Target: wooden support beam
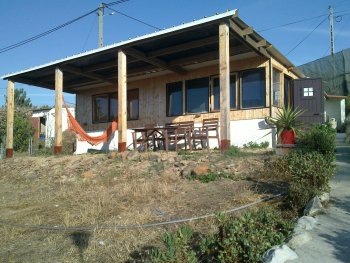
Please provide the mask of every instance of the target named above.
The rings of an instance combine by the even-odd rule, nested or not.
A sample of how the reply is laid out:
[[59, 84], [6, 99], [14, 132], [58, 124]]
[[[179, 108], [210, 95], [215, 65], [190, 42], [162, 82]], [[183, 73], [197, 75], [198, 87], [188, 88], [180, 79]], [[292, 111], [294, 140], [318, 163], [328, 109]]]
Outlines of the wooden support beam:
[[144, 53], [134, 48], [129, 48], [126, 50], [127, 54], [128, 54], [133, 57], [139, 59], [155, 66], [163, 68], [174, 72], [182, 75], [186, 73], [186, 70], [178, 66], [172, 66], [170, 65], [166, 62], [160, 59], [156, 58], [150, 58]]
[[13, 134], [14, 114], [14, 83], [12, 80], [8, 80], [7, 91], [7, 125], [6, 146], [6, 158], [11, 158], [13, 155]]
[[222, 153], [228, 150], [230, 146], [230, 61], [229, 38], [229, 27], [226, 23], [222, 23], [219, 27], [219, 61], [220, 83], [220, 147]]
[[217, 35], [213, 37], [209, 37], [185, 43], [172, 46], [166, 48], [160, 49], [150, 52], [146, 53], [148, 58], [156, 57], [173, 53], [180, 51], [187, 50], [207, 45], [218, 43]]
[[62, 150], [62, 107], [63, 99], [62, 95], [63, 87], [63, 72], [58, 68], [56, 68], [55, 71], [55, 138], [54, 153], [56, 154], [60, 154]]
[[118, 53], [118, 152], [122, 152], [126, 151], [127, 133], [127, 64], [126, 55], [123, 50], [119, 50]]
[[269, 58], [271, 57], [269, 53], [263, 48], [258, 46], [257, 42], [252, 39], [249, 35], [245, 34], [244, 35], [244, 30], [242, 30], [232, 19], [230, 20], [229, 21], [229, 26], [232, 32], [242, 39], [244, 43], [246, 43], [255, 51], [259, 54], [265, 56], [263, 57]]
[[64, 71], [86, 77], [91, 79], [98, 80], [104, 82], [111, 82], [107, 80], [103, 77], [103, 76], [96, 73], [90, 72], [86, 72], [79, 68], [71, 66], [66, 65], [61, 68]]
[[242, 36], [244, 36], [249, 35], [253, 33], [253, 28], [252, 27], [248, 27], [243, 30], [242, 31]]
[[266, 47], [267, 46], [267, 42], [264, 38], [263, 40], [261, 40], [258, 42], [256, 44], [257, 47]]

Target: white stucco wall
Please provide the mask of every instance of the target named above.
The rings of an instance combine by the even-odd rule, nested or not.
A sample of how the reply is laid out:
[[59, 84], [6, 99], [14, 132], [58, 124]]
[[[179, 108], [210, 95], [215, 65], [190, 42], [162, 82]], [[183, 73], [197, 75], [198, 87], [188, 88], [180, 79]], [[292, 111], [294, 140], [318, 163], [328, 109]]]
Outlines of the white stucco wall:
[[[269, 147], [274, 146], [275, 131], [267, 126], [264, 119], [255, 119], [251, 120], [230, 121], [231, 140], [231, 144], [239, 147], [243, 147], [243, 145], [252, 141], [258, 143], [265, 142], [269, 142]], [[91, 145], [87, 142], [83, 141], [77, 141], [77, 145], [75, 154], [81, 154], [86, 153], [88, 149], [103, 150], [111, 150], [109, 151], [117, 150], [118, 146], [118, 132], [117, 130], [107, 143], [102, 143], [98, 145], [94, 146]], [[128, 128], [127, 133], [127, 148], [131, 150], [133, 149], [132, 140], [132, 130]], [[210, 144], [210, 148], [218, 148], [218, 143], [216, 139], [210, 139], [209, 146]], [[105, 131], [100, 131], [96, 132], [87, 133], [92, 136], [97, 136], [101, 135]], [[196, 141], [197, 148], [200, 148], [200, 142]], [[202, 124], [196, 124], [195, 127], [200, 127]]]
[[[53, 142], [55, 135], [55, 108], [54, 108], [46, 113], [45, 112], [46, 122], [46, 130], [45, 132], [46, 136], [45, 143], [47, 147], [50, 147], [52, 142]], [[67, 112], [65, 108], [63, 108], [62, 111], [62, 131], [64, 131], [68, 129], [68, 119]], [[69, 108], [69, 110], [74, 117], [75, 115], [75, 108]]]
[[345, 120], [345, 99], [327, 99], [325, 102], [325, 109], [326, 119], [327, 121], [332, 118], [335, 118], [337, 122], [337, 128], [339, 129], [344, 122]]

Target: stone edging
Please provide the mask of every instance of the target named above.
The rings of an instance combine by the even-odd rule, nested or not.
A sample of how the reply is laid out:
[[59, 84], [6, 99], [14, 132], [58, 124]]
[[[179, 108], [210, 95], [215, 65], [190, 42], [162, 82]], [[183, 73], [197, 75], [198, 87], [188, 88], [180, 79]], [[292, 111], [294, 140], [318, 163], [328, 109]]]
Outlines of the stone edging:
[[296, 226], [294, 228], [293, 233], [291, 237], [286, 244], [275, 246], [268, 250], [264, 253], [262, 261], [265, 263], [282, 263], [288, 260], [294, 260], [298, 258], [298, 255], [293, 251], [297, 248], [302, 246], [312, 240], [310, 232], [317, 224], [317, 219], [315, 216], [325, 212], [325, 210], [322, 205], [322, 203], [329, 203], [329, 193], [324, 193], [319, 196], [312, 198], [306, 206], [304, 210], [304, 216], [298, 219]]

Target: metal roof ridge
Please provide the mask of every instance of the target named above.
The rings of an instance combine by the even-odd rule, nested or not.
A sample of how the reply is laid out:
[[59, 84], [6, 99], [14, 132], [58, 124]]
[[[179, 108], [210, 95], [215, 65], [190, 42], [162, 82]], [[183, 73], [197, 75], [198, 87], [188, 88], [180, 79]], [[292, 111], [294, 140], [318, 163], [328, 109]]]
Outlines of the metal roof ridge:
[[28, 68], [24, 70], [19, 71], [3, 75], [0, 78], [4, 80], [16, 75], [22, 74], [31, 71], [37, 70], [42, 68], [51, 66], [70, 60], [90, 55], [111, 49], [118, 47], [138, 41], [173, 32], [183, 29], [217, 20], [227, 17], [233, 16], [237, 14], [238, 8], [231, 11], [227, 11], [223, 13], [214, 15], [209, 17], [205, 17], [201, 19], [195, 20], [194, 21], [182, 24], [168, 28], [141, 36], [126, 40], [122, 41], [99, 48], [69, 56], [65, 58], [56, 60], [36, 66]]

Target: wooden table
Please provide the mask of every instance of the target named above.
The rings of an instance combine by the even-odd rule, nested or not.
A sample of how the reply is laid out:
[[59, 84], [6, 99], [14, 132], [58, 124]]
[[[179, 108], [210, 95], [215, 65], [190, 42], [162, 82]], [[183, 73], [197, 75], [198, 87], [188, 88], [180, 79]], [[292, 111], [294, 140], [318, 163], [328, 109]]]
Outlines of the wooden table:
[[[182, 130], [181, 131], [185, 134], [178, 138], [187, 140], [188, 141], [190, 149], [192, 149], [191, 136], [190, 132], [192, 131], [181, 128], [174, 126], [176, 127], [160, 126], [156, 126], [154, 127], [145, 127], [133, 128], [132, 130], [134, 131], [133, 135], [133, 139], [134, 149], [136, 149], [138, 144], [144, 145], [146, 150], [147, 150], [148, 144], [149, 141], [153, 141], [152, 142], [155, 147], [155, 142], [158, 141], [164, 142], [163, 143], [164, 150], [168, 151], [169, 143], [170, 142], [169, 138], [169, 132], [176, 139], [178, 135], [178, 131]], [[137, 133], [141, 133], [142, 134], [138, 139], [137, 137]], [[175, 140], [175, 143], [177, 143], [177, 140]]]

